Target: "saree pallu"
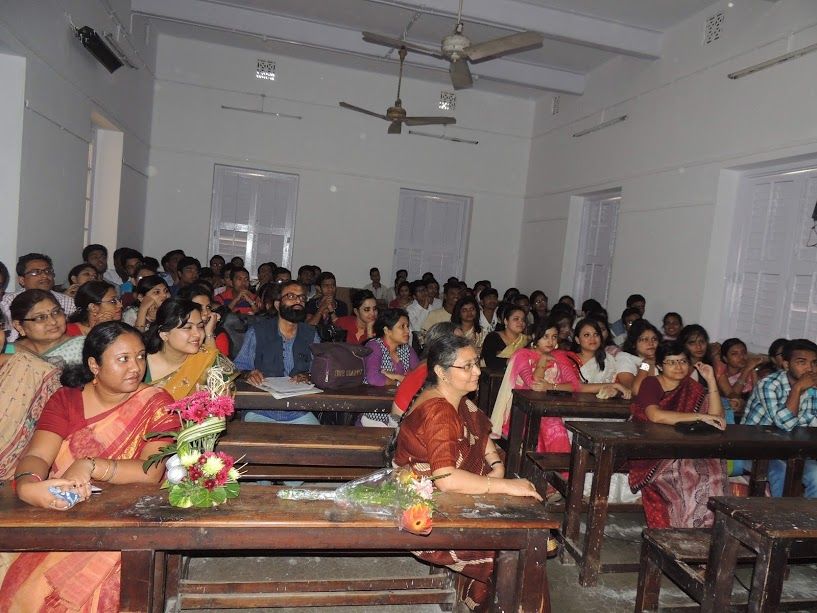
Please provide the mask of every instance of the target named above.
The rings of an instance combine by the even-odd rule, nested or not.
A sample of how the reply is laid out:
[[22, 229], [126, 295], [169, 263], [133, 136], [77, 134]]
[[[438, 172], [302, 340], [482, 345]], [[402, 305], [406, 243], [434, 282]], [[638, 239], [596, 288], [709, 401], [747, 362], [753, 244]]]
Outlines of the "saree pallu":
[[0, 370], [0, 481], [12, 479], [18, 461], [33, 435], [38, 420], [47, 401], [60, 386], [59, 378], [60, 370], [49, 363], [26, 351], [20, 351], [9, 357]]
[[[34, 612], [51, 613], [74, 612], [114, 612], [119, 610], [120, 573], [121, 557], [119, 552], [52, 552], [48, 553], [0, 553], [0, 612]], [[167, 414], [163, 408], [173, 400], [160, 388], [147, 387], [136, 393], [123, 403], [90, 420], [86, 426], [64, 439], [48, 477], [57, 478], [79, 458], [89, 456], [121, 460], [138, 458], [148, 443], [142, 437], [149, 432], [173, 430], [179, 427], [178, 418]]]
[[[477, 611], [489, 610], [496, 551], [447, 550], [413, 551], [414, 555], [420, 559], [436, 566], [445, 566], [462, 575], [467, 579], [463, 594], [463, 601], [469, 609]], [[489, 437], [490, 429], [487, 419], [471, 401], [464, 399], [456, 411], [461, 422], [459, 430], [463, 433], [456, 443], [457, 458], [454, 464], [456, 468], [480, 475], [487, 475], [491, 470], [485, 461], [484, 454]], [[409, 464], [414, 471], [420, 475], [431, 476], [431, 468], [428, 463], [416, 461]], [[404, 421], [401, 429], [412, 426]]]
[[223, 362], [231, 364], [228, 359], [223, 357], [214, 345], [204, 345], [198, 353], [189, 355], [177, 370], [161, 379], [151, 382], [151, 385], [162, 388], [173, 397], [174, 401], [179, 400], [196, 392], [199, 386], [206, 386], [208, 372], [215, 364]]
[[[491, 416], [492, 428], [493, 433], [508, 438], [512, 399], [514, 389], [530, 389], [533, 381], [533, 374], [542, 355], [536, 350], [523, 348], [518, 350], [510, 360], [504, 375]], [[562, 419], [558, 417], [541, 417], [537, 447], [537, 453], [569, 453], [571, 448], [570, 442]], [[555, 349], [551, 354], [553, 361], [544, 374], [544, 382], [548, 384], [570, 384], [575, 392], [580, 390], [575, 368], [563, 352]]]
[[[630, 460], [628, 480], [633, 493], [641, 492], [644, 510], [648, 526], [652, 528], [699, 528], [712, 526], [714, 517], [707, 505], [708, 497], [726, 495], [726, 462], [719, 459], [688, 459], [666, 460]], [[706, 390], [698, 383], [687, 376], [676, 389], [665, 393], [658, 404], [661, 409], [683, 413], [707, 413], [708, 401]], [[634, 402], [631, 406], [632, 421], [648, 421], [643, 407]]]

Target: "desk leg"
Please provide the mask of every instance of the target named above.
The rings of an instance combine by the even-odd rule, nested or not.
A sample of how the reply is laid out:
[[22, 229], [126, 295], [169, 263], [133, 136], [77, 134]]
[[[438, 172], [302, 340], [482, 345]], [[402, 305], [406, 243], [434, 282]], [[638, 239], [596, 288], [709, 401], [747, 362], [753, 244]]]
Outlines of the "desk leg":
[[766, 488], [768, 484], [768, 472], [769, 460], [763, 459], [755, 459], [752, 465], [752, 471], [750, 479], [750, 490], [749, 495], [755, 497], [760, 497], [765, 496]]
[[580, 446], [578, 437], [574, 436], [571, 451], [571, 457], [565, 518], [563, 532], [565, 539], [575, 542], [578, 538], [581, 515], [581, 507], [584, 483], [589, 461], [589, 450]]
[[720, 613], [728, 609], [731, 599], [739, 542], [728, 530], [726, 523], [730, 520], [720, 513], [716, 512], [706, 572], [703, 599], [701, 606], [701, 613]]
[[802, 480], [804, 469], [804, 460], [801, 458], [790, 458], [787, 462], [787, 466], [784, 484], [783, 496], [790, 497], [799, 497], [802, 493]]
[[155, 552], [150, 550], [126, 550], [121, 552], [120, 612], [125, 613], [144, 613], [162, 609], [153, 608], [154, 556]]
[[766, 540], [756, 558], [748, 606], [749, 613], [772, 613], [778, 610], [781, 597], [786, 565], [791, 544], [787, 541], [773, 540]]
[[506, 474], [510, 476], [514, 474], [520, 474], [522, 462], [522, 456], [524, 453], [524, 433], [527, 429], [528, 423], [528, 414], [512, 404], [511, 411], [508, 446], [508, 453]]
[[590, 496], [585, 543], [581, 564], [579, 581], [582, 586], [592, 586], [596, 584], [601, 564], [600, 555], [608, 509], [608, 497], [614, 462], [614, 454], [612, 449], [602, 448], [596, 455], [596, 469]]

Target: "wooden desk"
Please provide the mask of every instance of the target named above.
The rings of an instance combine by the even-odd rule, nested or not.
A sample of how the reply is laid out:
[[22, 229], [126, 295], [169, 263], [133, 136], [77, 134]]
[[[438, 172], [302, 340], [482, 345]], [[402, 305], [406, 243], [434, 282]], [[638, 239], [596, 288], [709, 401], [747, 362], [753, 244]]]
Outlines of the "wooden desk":
[[781, 499], [714, 497], [709, 500], [709, 508], [715, 512], [715, 521], [712, 531], [712, 541], [707, 567], [701, 611], [705, 613], [719, 613], [729, 608], [738, 553], [742, 545], [756, 552], [748, 609], [750, 613], [772, 613], [779, 610], [787, 560], [794, 546], [797, 557], [817, 556], [817, 501], [799, 498]]
[[[608, 508], [608, 498], [611, 476], [617, 467], [631, 459], [690, 459], [695, 458], [754, 459], [751, 495], [762, 495], [765, 490], [768, 459], [784, 459], [789, 461], [785, 490], [792, 493], [802, 477], [803, 459], [817, 456], [817, 433], [808, 428], [799, 428], [789, 434], [773, 426], [728, 425], [726, 431], [712, 434], [686, 435], [678, 432], [671, 426], [651, 423], [569, 422], [565, 425], [573, 434], [569, 481], [570, 486], [563, 532], [566, 548], [580, 565], [580, 583], [584, 586], [596, 585], [598, 573], [620, 570], [637, 570], [637, 565], [600, 565], [600, 553]], [[578, 547], [582, 494], [590, 455], [596, 459], [583, 550]]]
[[528, 613], [550, 610], [546, 569], [546, 541], [549, 528], [558, 524], [557, 516], [549, 515], [536, 500], [501, 496], [440, 495], [432, 533], [424, 538], [397, 530], [393, 522], [339, 507], [330, 502], [301, 502], [276, 499], [275, 488], [243, 484], [240, 497], [214, 509], [177, 509], [167, 504], [167, 493], [153, 486], [109, 486], [102, 493], [66, 512], [34, 508], [19, 501], [8, 486], [0, 488], [0, 540], [5, 551], [86, 551], [105, 550], [122, 552], [121, 611], [163, 612], [165, 552], [242, 550], [249, 551], [326, 551], [470, 549], [497, 551], [495, 610]]
[[361, 386], [344, 390], [324, 391], [320, 393], [277, 400], [269, 393], [255, 387], [244, 381], [238, 381], [236, 386], [235, 407], [237, 411], [256, 410], [293, 410], [304, 411], [358, 413], [377, 412], [388, 413], [391, 409], [396, 388], [392, 387]]
[[541, 417], [561, 417], [626, 420], [630, 417], [629, 402], [618, 398], [602, 400], [589, 393], [575, 393], [568, 396], [554, 396], [530, 390], [514, 390], [511, 410], [506, 474], [522, 474], [522, 465], [527, 451], [536, 451]]

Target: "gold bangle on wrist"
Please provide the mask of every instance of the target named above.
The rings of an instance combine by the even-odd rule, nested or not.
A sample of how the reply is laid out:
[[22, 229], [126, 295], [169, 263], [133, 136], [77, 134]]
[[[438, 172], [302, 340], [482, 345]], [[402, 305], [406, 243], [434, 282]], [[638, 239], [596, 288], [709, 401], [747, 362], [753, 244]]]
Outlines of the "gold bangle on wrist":
[[113, 461], [109, 460], [109, 462], [105, 472], [104, 473], [99, 479], [99, 481], [105, 481], [109, 480], [107, 478], [110, 471], [113, 465]]
[[85, 459], [91, 462], [92, 467], [90, 475], [91, 478], [93, 478], [93, 473], [95, 472], [96, 468], [96, 463], [95, 458], [88, 456]]

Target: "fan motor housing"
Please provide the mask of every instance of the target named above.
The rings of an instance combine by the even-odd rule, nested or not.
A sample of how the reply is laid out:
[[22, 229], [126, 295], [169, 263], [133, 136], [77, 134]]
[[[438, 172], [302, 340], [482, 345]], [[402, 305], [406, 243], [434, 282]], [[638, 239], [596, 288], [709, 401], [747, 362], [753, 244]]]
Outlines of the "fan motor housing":
[[397, 105], [388, 108], [386, 112], [386, 117], [391, 121], [399, 121], [403, 120], [406, 116], [406, 110], [401, 106]]
[[456, 61], [466, 56], [464, 52], [471, 45], [471, 41], [464, 35], [457, 33], [452, 33], [444, 38], [442, 41], [442, 49], [443, 55], [450, 58], [451, 61]]

